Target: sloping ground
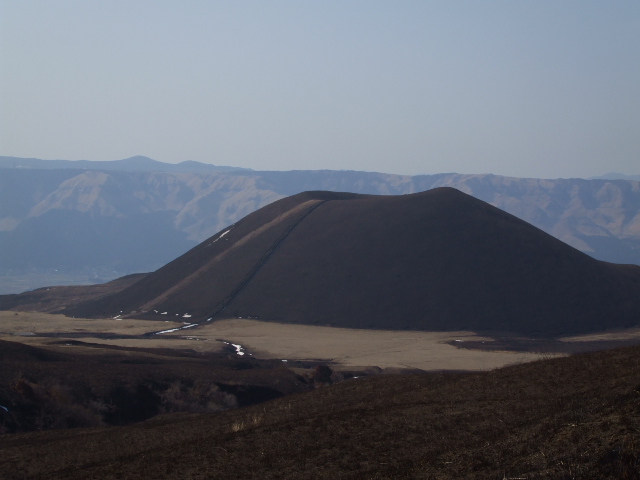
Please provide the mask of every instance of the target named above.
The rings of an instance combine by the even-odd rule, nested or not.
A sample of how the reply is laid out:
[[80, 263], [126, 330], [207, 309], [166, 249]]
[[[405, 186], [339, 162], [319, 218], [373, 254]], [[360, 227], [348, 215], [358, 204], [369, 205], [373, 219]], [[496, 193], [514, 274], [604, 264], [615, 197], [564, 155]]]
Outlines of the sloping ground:
[[496, 479], [638, 479], [640, 475], [640, 348], [635, 347], [531, 363], [478, 374], [430, 374], [407, 376], [383, 376], [352, 380], [255, 406], [213, 415], [170, 415], [125, 428], [74, 430], [0, 436], [0, 469], [6, 479], [102, 478], [215, 479], [340, 479], [381, 478]]
[[640, 263], [640, 183], [636, 181], [565, 179], [525, 179], [486, 175], [448, 175], [436, 182], [433, 187], [450, 186], [489, 203], [534, 225], [564, 242], [598, 259], [616, 263]]
[[597, 261], [515, 217], [452, 188], [442, 188], [405, 196], [370, 196], [324, 192], [308, 192], [278, 201], [248, 216], [137, 283], [115, 295], [70, 307], [62, 313], [84, 317], [124, 314], [158, 320], [187, 313], [197, 322], [224, 315], [303, 324], [382, 329], [502, 331], [539, 336], [551, 336], [629, 327], [640, 324], [640, 267], [615, 265]]
[[0, 310], [30, 311], [49, 312], [57, 311], [80, 300], [84, 301], [96, 299], [118, 292], [143, 278], [147, 274], [131, 274], [103, 284], [84, 286], [64, 286], [46, 287], [20, 294], [0, 295]]
[[[197, 353], [190, 349], [120, 347], [88, 343], [66, 339], [57, 342], [53, 339], [45, 349], [0, 340], [0, 434], [30, 431], [106, 425], [125, 425], [144, 420], [161, 413], [185, 411], [189, 412], [213, 412], [253, 404], [277, 397], [310, 390], [314, 382], [282, 367], [282, 362], [238, 357], [230, 344], [226, 353]], [[0, 477], [5, 479], [4, 468], [0, 465]]]

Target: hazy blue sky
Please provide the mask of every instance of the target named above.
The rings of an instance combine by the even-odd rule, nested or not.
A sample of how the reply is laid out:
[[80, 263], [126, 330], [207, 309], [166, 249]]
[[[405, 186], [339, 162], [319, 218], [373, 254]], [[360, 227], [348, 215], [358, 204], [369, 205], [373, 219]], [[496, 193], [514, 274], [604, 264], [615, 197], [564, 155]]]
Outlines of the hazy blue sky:
[[188, 160], [261, 169], [350, 169], [409, 174], [451, 172], [538, 177], [592, 176], [611, 171], [640, 174], [640, 0], [424, 1], [323, 1], [0, 0], [0, 155], [43, 158], [113, 160], [140, 154], [171, 163]]

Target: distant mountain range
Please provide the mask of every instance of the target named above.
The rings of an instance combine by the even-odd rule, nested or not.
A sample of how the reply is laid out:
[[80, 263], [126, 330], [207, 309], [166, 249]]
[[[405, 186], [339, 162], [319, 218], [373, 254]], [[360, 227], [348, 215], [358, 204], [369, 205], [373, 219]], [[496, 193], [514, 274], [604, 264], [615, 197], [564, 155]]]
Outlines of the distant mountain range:
[[415, 193], [443, 186], [450, 186], [483, 200], [524, 220], [595, 258], [617, 263], [640, 263], [640, 183], [634, 180], [604, 179], [522, 179], [485, 174], [469, 175], [450, 173], [434, 175], [406, 176], [356, 171], [256, 171], [188, 162], [175, 165], [140, 157], [111, 162], [23, 159], [0, 156], [0, 293], [13, 293], [51, 284], [106, 281], [129, 273], [155, 270], [250, 213], [279, 199], [305, 191], [322, 190], [382, 195]]
[[621, 173], [611, 172], [600, 176], [592, 177], [589, 178], [593, 179], [617, 179], [632, 180], [636, 180], [636, 181], [640, 180], [640, 175], [626, 175]]
[[80, 160], [76, 161], [66, 160], [45, 160], [41, 159], [0, 156], [0, 169], [7, 168], [36, 169], [72, 169], [118, 171], [170, 172], [191, 173], [202, 173], [219, 171], [252, 171], [249, 169], [226, 166], [218, 166], [189, 160], [174, 164], [160, 162], [144, 156], [136, 156], [125, 159], [112, 161], [98, 161]]

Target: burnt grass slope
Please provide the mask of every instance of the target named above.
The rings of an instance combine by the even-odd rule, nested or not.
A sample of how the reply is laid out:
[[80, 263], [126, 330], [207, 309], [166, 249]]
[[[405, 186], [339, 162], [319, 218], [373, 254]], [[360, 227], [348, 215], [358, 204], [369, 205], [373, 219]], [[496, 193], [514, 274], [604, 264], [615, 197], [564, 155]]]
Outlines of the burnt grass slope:
[[486, 203], [451, 188], [440, 188], [421, 193], [401, 196], [376, 196], [322, 192], [308, 192], [283, 199], [251, 214], [120, 293], [67, 308], [63, 313], [89, 317], [125, 313], [138, 317], [163, 319], [159, 314], [191, 314], [194, 321], [231, 316], [258, 318], [263, 320], [346, 327], [388, 329], [500, 331], [539, 336], [552, 336], [628, 327], [640, 324], [640, 267], [616, 265], [598, 261], [561, 242], [529, 224]]
[[360, 378], [253, 406], [211, 415], [168, 415], [127, 427], [70, 430], [0, 436], [0, 470], [6, 479], [37, 478], [276, 479], [438, 478], [445, 479], [640, 479], [640, 347], [626, 348], [529, 363], [483, 373], [438, 373]]
[[205, 355], [189, 350], [131, 348], [116, 347], [65, 340], [46, 348], [39, 348], [0, 340], [0, 434], [30, 431], [106, 425], [126, 425], [148, 419], [159, 414], [173, 412], [214, 412], [254, 404], [285, 395], [308, 390], [314, 386], [313, 378], [298, 375], [283, 367], [281, 362], [238, 357], [231, 350], [228, 355], [209, 354]]

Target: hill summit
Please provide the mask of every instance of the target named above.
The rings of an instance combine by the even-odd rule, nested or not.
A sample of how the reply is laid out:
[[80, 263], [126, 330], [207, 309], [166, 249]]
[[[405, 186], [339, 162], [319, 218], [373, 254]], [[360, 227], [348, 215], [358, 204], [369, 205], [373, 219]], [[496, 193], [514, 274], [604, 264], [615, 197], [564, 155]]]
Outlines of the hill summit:
[[270, 321], [345, 327], [387, 329], [497, 331], [542, 336], [596, 331], [640, 325], [640, 267], [599, 262], [514, 216], [452, 188], [438, 188], [426, 192], [397, 196], [378, 196], [328, 192], [306, 192], [277, 201], [249, 215], [118, 294], [66, 308], [64, 313], [85, 316], [128, 314], [141, 318], [165, 319], [182, 315], [195, 323], [223, 317], [247, 317]]

